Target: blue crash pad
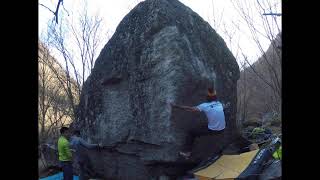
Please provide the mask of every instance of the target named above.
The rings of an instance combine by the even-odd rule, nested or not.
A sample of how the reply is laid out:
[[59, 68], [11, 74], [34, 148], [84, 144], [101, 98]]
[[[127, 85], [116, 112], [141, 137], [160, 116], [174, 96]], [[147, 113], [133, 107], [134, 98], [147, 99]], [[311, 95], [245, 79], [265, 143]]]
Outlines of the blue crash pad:
[[[63, 175], [61, 171], [60, 173], [58, 173], [54, 175], [39, 179], [40, 180], [62, 180], [63, 179]], [[77, 176], [73, 176], [73, 180], [79, 180], [79, 177]]]

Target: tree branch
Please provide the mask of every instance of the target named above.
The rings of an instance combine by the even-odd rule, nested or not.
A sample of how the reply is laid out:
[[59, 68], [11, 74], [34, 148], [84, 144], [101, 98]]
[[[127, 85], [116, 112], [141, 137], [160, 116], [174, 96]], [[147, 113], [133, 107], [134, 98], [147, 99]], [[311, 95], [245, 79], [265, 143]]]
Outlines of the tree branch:
[[40, 3], [38, 4], [44, 7], [54, 14], [55, 16], [55, 12], [46, 6]]
[[279, 13], [263, 13], [263, 15], [268, 15], [277, 16], [281, 16], [283, 14]]

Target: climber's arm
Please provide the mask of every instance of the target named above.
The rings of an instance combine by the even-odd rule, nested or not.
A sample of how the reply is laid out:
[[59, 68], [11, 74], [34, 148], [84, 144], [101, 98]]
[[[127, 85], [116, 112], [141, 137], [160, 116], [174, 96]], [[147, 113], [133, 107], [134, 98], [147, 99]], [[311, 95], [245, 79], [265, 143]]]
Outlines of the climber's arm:
[[80, 144], [81, 144], [85, 147], [89, 149], [97, 148], [100, 146], [97, 144], [91, 144], [87, 142], [81, 138], [79, 138], [80, 142]]
[[170, 103], [172, 107], [178, 108], [184, 110], [192, 112], [200, 112], [200, 110], [198, 108], [194, 107], [186, 106], [182, 106], [171, 103]]

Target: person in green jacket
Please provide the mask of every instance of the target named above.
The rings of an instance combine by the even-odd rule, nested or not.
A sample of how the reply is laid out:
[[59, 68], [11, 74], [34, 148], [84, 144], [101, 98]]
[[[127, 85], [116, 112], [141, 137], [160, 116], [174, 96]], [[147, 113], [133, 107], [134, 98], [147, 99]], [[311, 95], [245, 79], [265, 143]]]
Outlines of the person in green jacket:
[[58, 140], [58, 150], [60, 166], [61, 166], [63, 173], [63, 180], [73, 180], [73, 174], [72, 159], [72, 155], [69, 143], [69, 139], [71, 134], [69, 131], [69, 128], [65, 127], [63, 127], [60, 129], [60, 133], [61, 135]]
[[282, 146], [280, 145], [278, 149], [273, 153], [273, 157], [278, 160], [281, 160], [282, 158]]

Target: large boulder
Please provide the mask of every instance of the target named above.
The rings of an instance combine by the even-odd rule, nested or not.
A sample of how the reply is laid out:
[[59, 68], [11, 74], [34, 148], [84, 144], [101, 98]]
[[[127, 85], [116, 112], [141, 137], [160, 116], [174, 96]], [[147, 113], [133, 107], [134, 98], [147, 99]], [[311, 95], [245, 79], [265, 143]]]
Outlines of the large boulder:
[[[77, 119], [71, 126], [80, 129], [85, 138], [91, 142], [116, 146], [114, 151], [91, 152], [90, 156], [95, 170], [105, 178], [114, 179], [150, 179], [154, 177], [176, 176], [192, 166], [192, 162], [197, 162], [219, 151], [236, 136], [236, 84], [239, 77], [239, 68], [234, 57], [227, 47], [223, 39], [197, 14], [177, 0], [147, 0], [138, 4], [120, 23], [112, 37], [102, 50], [89, 77], [84, 84], [77, 113]], [[204, 137], [196, 141], [193, 151], [193, 159], [189, 161], [182, 161], [178, 154], [185, 142], [186, 134], [190, 128], [206, 126], [206, 117], [203, 113], [195, 114], [171, 108], [167, 102], [172, 102], [192, 106], [204, 102], [208, 86], [214, 86], [222, 103], [231, 105], [225, 111], [227, 128], [222, 136]]]

